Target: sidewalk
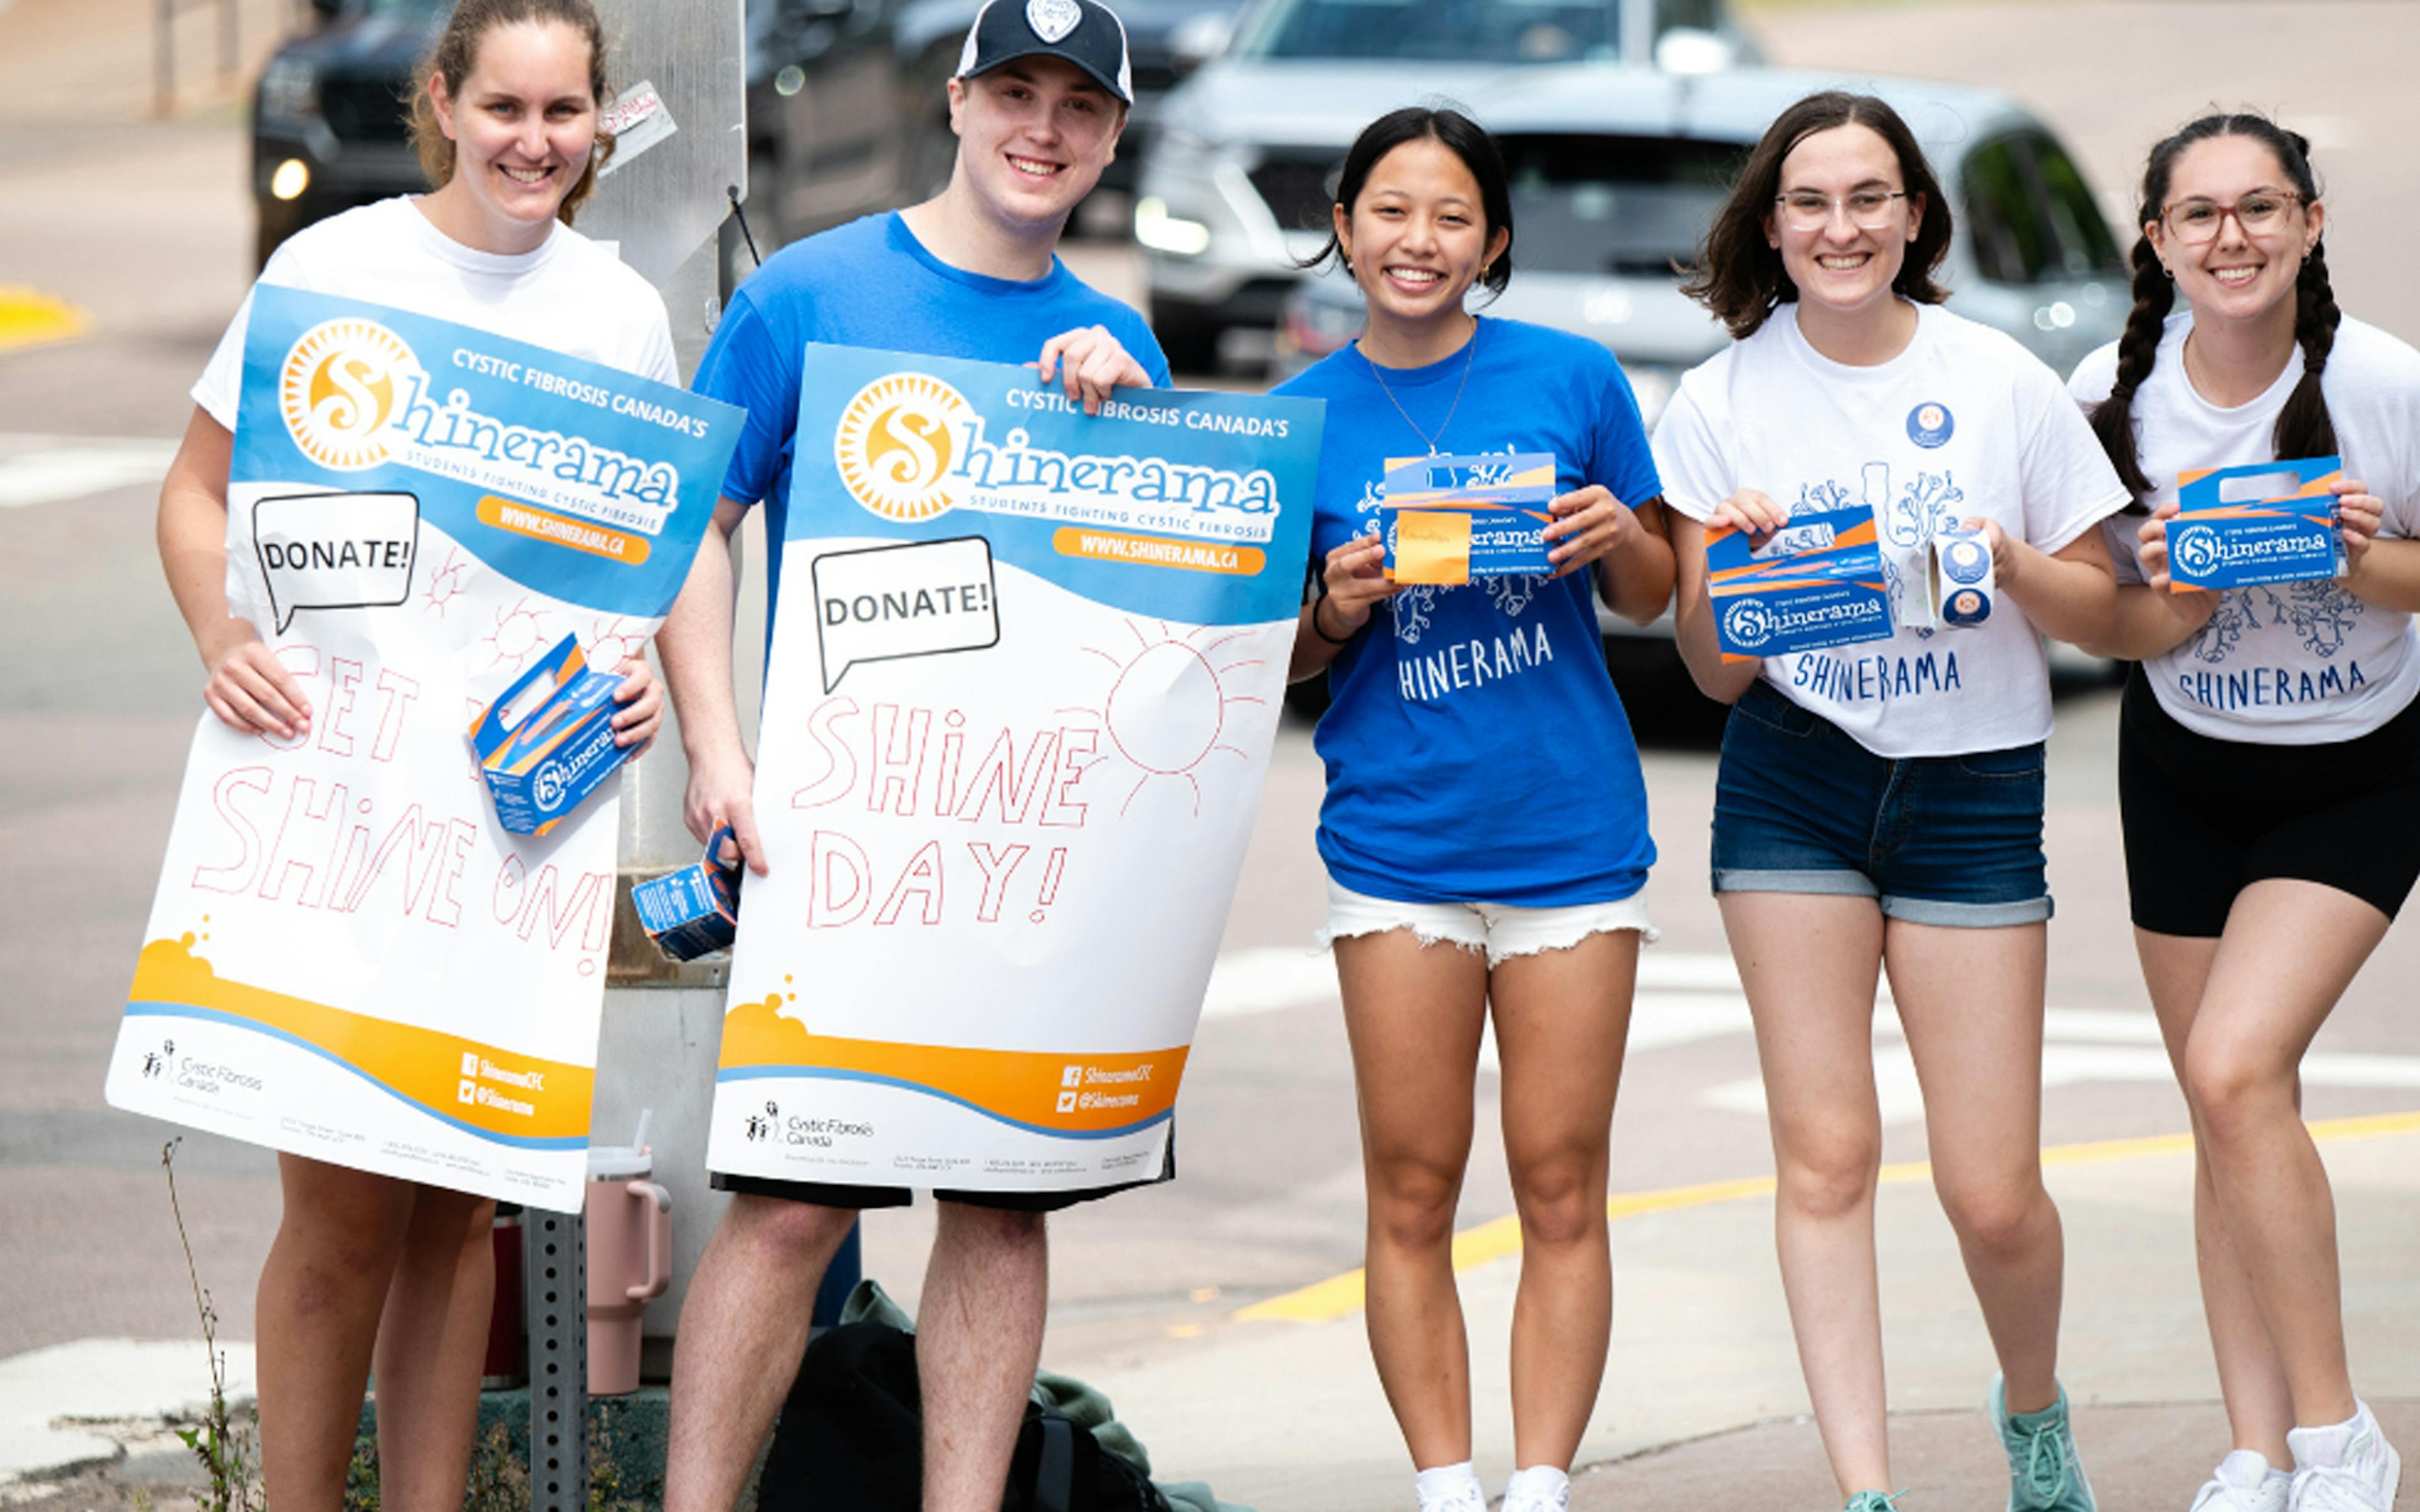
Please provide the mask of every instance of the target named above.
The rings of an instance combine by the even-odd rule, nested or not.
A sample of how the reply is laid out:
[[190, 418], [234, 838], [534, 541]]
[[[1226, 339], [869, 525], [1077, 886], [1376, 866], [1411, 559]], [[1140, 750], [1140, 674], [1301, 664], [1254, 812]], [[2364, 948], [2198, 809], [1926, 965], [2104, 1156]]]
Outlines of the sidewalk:
[[[1572, 1509], [1808, 1509], [1838, 1505], [1807, 1410], [1773, 1257], [1771, 1196], [1756, 1196], [1617, 1222], [1613, 1230], [1617, 1297], [1612, 1356], [1594, 1425], [1579, 1455]], [[2172, 1140], [2055, 1153], [2048, 1179], [2064, 1218], [2069, 1256], [2062, 1378], [2073, 1402], [2086, 1468], [2106, 1509], [2183, 1507], [2228, 1444], [2193, 1276], [2190, 1153]], [[1144, 1367], [1094, 1375], [1145, 1442], [1162, 1478], [1208, 1480], [1223, 1498], [1270, 1512], [1384, 1512], [1407, 1508], [1409, 1466], [1374, 1377], [1357, 1311], [1320, 1323], [1234, 1323]], [[1908, 1512], [2003, 1505], [2007, 1473], [1979, 1406], [1992, 1375], [1991, 1353], [1952, 1237], [1928, 1184], [1912, 1179], [1885, 1185], [1878, 1209], [1897, 1481], [1912, 1489]], [[2420, 1246], [2420, 1119], [2340, 1123], [2321, 1144], [2335, 1192], [2353, 1377], [2408, 1455], [2420, 1449], [2420, 1302], [2412, 1257]], [[1493, 1494], [1512, 1469], [1506, 1352], [1518, 1258], [1506, 1257], [1464, 1272], [1461, 1285], [1472, 1342], [1478, 1465]], [[2420, 1507], [2420, 1475], [2403, 1502]]]

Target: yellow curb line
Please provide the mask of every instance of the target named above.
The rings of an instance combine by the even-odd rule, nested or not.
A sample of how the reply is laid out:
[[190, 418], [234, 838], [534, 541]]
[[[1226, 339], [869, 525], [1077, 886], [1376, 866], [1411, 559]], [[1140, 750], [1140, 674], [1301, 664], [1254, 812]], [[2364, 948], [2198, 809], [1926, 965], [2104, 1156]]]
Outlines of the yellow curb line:
[[84, 332], [87, 317], [82, 310], [60, 300], [27, 287], [0, 285], [0, 350], [71, 338]]
[[[1364, 1307], [1364, 1271], [1357, 1269], [1237, 1310], [1232, 1317], [1237, 1321], [1327, 1322]], [[1614, 1196], [1607, 1203], [1607, 1222], [1774, 1195], [1777, 1184], [1771, 1175]], [[2078, 1165], [2190, 1151], [2195, 1142], [2190, 1133], [2045, 1147], [2040, 1156], [2044, 1166]], [[1515, 1253], [1522, 1247], [1517, 1214], [1507, 1214], [1454, 1235], [1450, 1249], [1456, 1273]], [[2420, 1111], [2313, 1121], [2306, 1126], [2315, 1141], [2325, 1142], [2420, 1133]], [[1930, 1180], [1929, 1162], [1885, 1165], [1877, 1174], [1880, 1185], [1901, 1184]]]

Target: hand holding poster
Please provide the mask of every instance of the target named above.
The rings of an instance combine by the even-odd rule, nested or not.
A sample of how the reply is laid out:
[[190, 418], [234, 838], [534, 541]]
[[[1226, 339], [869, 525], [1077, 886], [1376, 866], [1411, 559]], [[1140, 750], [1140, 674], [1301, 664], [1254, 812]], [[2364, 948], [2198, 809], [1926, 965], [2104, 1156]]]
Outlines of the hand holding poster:
[[1158, 1173], [1173, 1103], [1266, 768], [1304, 581], [1322, 407], [1309, 401], [1123, 389], [1093, 418], [1017, 367], [814, 346], [808, 357], [754, 798], [771, 873], [749, 879], [721, 1050], [708, 1164], [725, 1173], [891, 1186], [1044, 1191], [1145, 1180]]
[[473, 716], [567, 634], [609, 671], [642, 647], [681, 586], [711, 513], [740, 413], [634, 375], [425, 316], [263, 284], [254, 294], [227, 489], [227, 598], [305, 690], [313, 718], [293, 738], [240, 734], [206, 714], [197, 732], [158, 892], [106, 1087], [113, 1105], [356, 1168], [568, 1211], [580, 1202], [614, 877], [615, 781], [543, 838], [508, 835], [497, 824], [465, 733]]

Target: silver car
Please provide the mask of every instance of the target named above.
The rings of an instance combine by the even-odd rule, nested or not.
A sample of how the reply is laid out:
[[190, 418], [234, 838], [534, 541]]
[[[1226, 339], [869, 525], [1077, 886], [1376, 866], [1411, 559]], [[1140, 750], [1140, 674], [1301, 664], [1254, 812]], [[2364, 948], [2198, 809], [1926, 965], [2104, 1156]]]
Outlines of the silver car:
[[1134, 234], [1146, 254], [1154, 329], [1174, 365], [1193, 371], [1211, 365], [1222, 332], [1237, 327], [1266, 331], [1299, 273], [1295, 265], [1325, 239], [1334, 171], [1358, 131], [1388, 109], [1447, 98], [1467, 104], [1516, 99], [1556, 78], [1663, 77], [1655, 65], [1715, 69], [1748, 54], [1722, 0], [1260, 0], [1242, 14], [1228, 51], [1200, 67], [1164, 100], [1140, 174]]
[[[1714, 353], [1728, 338], [1709, 314], [1679, 293], [1674, 264], [1691, 260], [1742, 157], [1780, 110], [1807, 93], [1845, 81], [1780, 69], [1745, 69], [1678, 81], [1637, 70], [1566, 71], [1480, 110], [1508, 161], [1515, 227], [1514, 280], [1501, 300], [1473, 307], [1597, 338], [1621, 358], [1651, 427], [1680, 372]], [[1956, 233], [1941, 270], [1952, 310], [2010, 333], [2060, 373], [2120, 332], [2130, 301], [2125, 263], [2092, 191], [2072, 158], [2043, 124], [1997, 93], [1915, 81], [1867, 79], [1845, 83], [1881, 94], [1911, 122], [1950, 200]], [[1360, 294], [1350, 279], [1334, 270], [1296, 285], [1281, 309], [1277, 376], [1286, 377], [1357, 335], [1363, 319]]]

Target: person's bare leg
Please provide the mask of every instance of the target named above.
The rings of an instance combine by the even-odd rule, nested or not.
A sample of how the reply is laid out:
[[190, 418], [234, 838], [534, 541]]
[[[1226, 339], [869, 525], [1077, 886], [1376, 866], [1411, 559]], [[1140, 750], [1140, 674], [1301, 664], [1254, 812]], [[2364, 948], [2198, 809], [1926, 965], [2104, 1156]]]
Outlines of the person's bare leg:
[[690, 1282], [676, 1329], [664, 1499], [665, 1512], [728, 1512], [737, 1505], [759, 1450], [798, 1372], [809, 1337], [814, 1303], [827, 1265], [858, 1217], [855, 1211], [742, 1193], [733, 1197]]
[[1883, 1140], [1871, 1055], [1872, 1017], [1885, 935], [1880, 905], [1869, 897], [1727, 891], [1717, 899], [1753, 1016], [1778, 1176], [1776, 1221], [1779, 1264], [1802, 1366], [1821, 1435], [1843, 1500], [1862, 1490], [1891, 1490], [1874, 1227], [1874, 1198]]
[[380, 1315], [411, 1218], [414, 1184], [283, 1153], [278, 1156], [284, 1208], [279, 1229], [263, 1267], [256, 1296], [256, 1324], [262, 1468], [265, 1492], [274, 1496], [279, 1512], [334, 1512], [340, 1508]]
[[1335, 940], [1333, 945], [1354, 1064], [1367, 1195], [1365, 1321], [1377, 1374], [1417, 1470], [1454, 1465], [1471, 1458], [1468, 1345], [1451, 1262], [1452, 1227], [1472, 1138], [1474, 1080], [1489, 988], [1484, 956], [1449, 942], [1422, 946], [1408, 928]]
[[381, 1507], [396, 1512], [459, 1512], [476, 1430], [479, 1390], [493, 1299], [492, 1200], [425, 1185], [417, 1189], [402, 1251], [390, 1285], [374, 1355]]
[[2390, 923], [2387, 915], [2346, 892], [2306, 881], [2272, 879], [2254, 883], [2239, 894], [2216, 953], [2186, 1046], [2186, 1087], [2204, 1142], [2225, 1227], [2243, 1266], [2288, 1384], [2296, 1426], [2319, 1427], [2344, 1422], [2356, 1411], [2345, 1353], [2333, 1196], [2323, 1165], [2298, 1109], [2299, 1064], [2311, 1041]]
[[[2255, 1450], [2279, 1470], [2291, 1464], [2285, 1433], [2294, 1425], [2292, 1403], [2279, 1354], [2262, 1318], [2248, 1276], [2229, 1237], [2211, 1182], [2206, 1140], [2196, 1134], [2195, 1210], [2197, 1271], [2213, 1353], [2235, 1448]], [[2185, 1072], [2185, 1049], [2219, 945], [2218, 939], [2169, 935], [2137, 929], [2135, 938], [2148, 990], [2181, 1088]]]
[[1569, 1468], [1593, 1411], [1606, 1358], [1613, 1301], [1606, 1200], [1610, 1125], [1622, 1062], [1639, 949], [1637, 932], [1625, 930], [1589, 936], [1572, 948], [1507, 959], [1491, 973], [1490, 986], [1502, 1073], [1502, 1125], [1524, 1245], [1512, 1335], [1511, 1371], [1516, 1467]]
[[2059, 1216], [2042, 1182], [2040, 1155], [2041, 1045], [2047, 930], [2041, 923], [1977, 930], [1894, 921], [1886, 925], [1885, 953], [1891, 986], [1926, 1101], [1927, 1136], [1936, 1191], [1954, 1229], [2000, 1365], [2006, 1408], [2012, 1415], [2040, 1412], [2056, 1403], [2055, 1369], [2063, 1280], [2063, 1238]]
[[1040, 1353], [1047, 1305], [1047, 1243], [1044, 1215], [995, 1210], [947, 1201], [938, 1203], [937, 1232], [918, 1311], [916, 1354], [922, 1392], [924, 1512], [998, 1512]]

